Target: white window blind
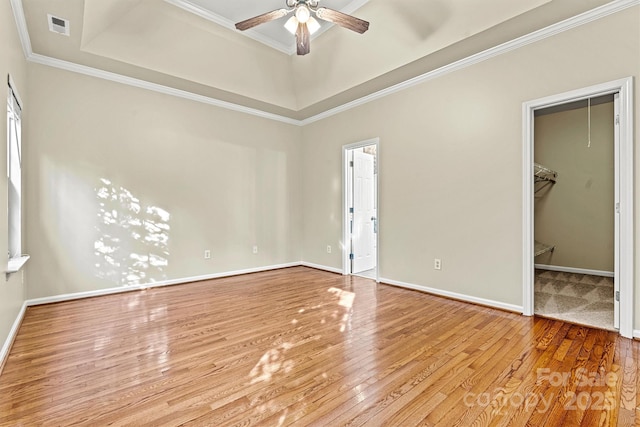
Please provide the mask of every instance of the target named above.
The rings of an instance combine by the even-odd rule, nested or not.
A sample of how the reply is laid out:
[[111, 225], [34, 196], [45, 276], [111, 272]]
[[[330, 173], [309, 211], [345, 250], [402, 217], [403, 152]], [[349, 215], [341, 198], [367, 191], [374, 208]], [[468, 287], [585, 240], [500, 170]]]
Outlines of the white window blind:
[[8, 187], [8, 235], [9, 239], [8, 246], [8, 255], [10, 259], [21, 256], [21, 242], [22, 238], [21, 233], [22, 226], [21, 221], [21, 205], [22, 193], [21, 178], [22, 174], [21, 169], [22, 156], [21, 147], [21, 113], [22, 109], [20, 103], [19, 98], [12, 87], [11, 82], [9, 77], [9, 82], [7, 104], [7, 163]]

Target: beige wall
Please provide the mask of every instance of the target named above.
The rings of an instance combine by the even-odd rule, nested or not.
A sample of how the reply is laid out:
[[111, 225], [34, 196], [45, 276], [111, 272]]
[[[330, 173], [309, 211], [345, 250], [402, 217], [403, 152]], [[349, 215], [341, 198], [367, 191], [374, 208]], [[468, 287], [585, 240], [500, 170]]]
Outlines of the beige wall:
[[302, 57], [292, 57], [293, 76], [299, 108], [304, 108], [347, 90], [433, 53], [449, 48], [453, 52], [462, 47], [452, 47], [458, 43], [495, 26], [550, 2], [550, 0], [528, 0], [520, 1], [502, 0], [494, 1], [489, 8], [484, 2], [462, 1], [430, 2], [426, 8], [423, 0], [404, 0], [400, 1], [370, 1], [353, 14], [372, 23], [370, 30], [361, 35], [338, 28], [331, 30], [311, 42], [312, 54]]
[[[28, 125], [25, 148], [27, 249], [33, 257], [27, 267], [29, 298], [108, 288], [137, 280], [165, 280], [302, 260], [341, 269], [340, 253], [326, 254], [326, 244], [341, 247], [341, 146], [380, 136], [380, 276], [516, 305], [522, 305], [522, 192], [521, 173], [522, 145], [521, 108], [524, 101], [627, 76], [640, 76], [640, 8], [636, 7], [299, 129], [299, 128], [34, 64], [29, 64]], [[7, 329], [24, 297], [20, 288], [8, 287], [2, 297], [1, 327]], [[14, 33], [2, 44], [1, 66], [23, 68]], [[444, 260], [441, 272], [430, 269], [435, 256]], [[203, 249], [212, 249], [212, 261], [202, 259]], [[3, 5], [2, 20], [9, 20], [9, 8]], [[640, 314], [640, 290], [636, 290], [636, 309]], [[259, 255], [251, 254], [253, 244], [260, 246]], [[18, 85], [27, 78], [17, 70]], [[136, 254], [136, 261], [122, 254]]]
[[554, 251], [538, 256], [535, 261], [539, 264], [614, 272], [614, 153], [613, 102], [591, 106], [591, 147], [588, 147], [588, 111], [587, 107], [536, 116], [535, 121], [535, 144], [534, 155], [535, 161], [559, 173], [559, 178], [554, 185], [545, 187], [538, 192], [535, 201], [535, 239], [555, 246]]
[[[26, 71], [26, 64], [19, 40], [11, 7], [9, 2], [0, 2], [0, 78], [2, 82], [0, 91], [2, 102], [4, 106], [2, 111], [6, 111], [7, 83], [7, 74], [11, 74], [12, 78], [17, 86], [17, 90], [25, 103], [23, 114], [23, 130], [28, 124], [29, 105], [27, 100]], [[0, 279], [0, 349], [4, 343], [25, 299], [25, 289], [23, 283], [23, 271], [8, 277], [3, 273]], [[8, 186], [6, 172], [2, 172], [0, 182], [0, 254], [6, 254], [8, 250], [7, 205], [7, 190]], [[6, 148], [7, 123], [6, 112], [0, 120], [0, 133], [4, 146]], [[0, 165], [6, 165], [6, 149], [0, 148]], [[28, 141], [23, 138], [23, 147], [28, 146]], [[28, 250], [28, 246], [24, 249]]]
[[[300, 261], [300, 128], [35, 64], [30, 64], [28, 73], [32, 106], [28, 148], [26, 152], [28, 180], [26, 191], [27, 207], [28, 247], [33, 258], [28, 271], [28, 297], [32, 298], [197, 276]], [[212, 250], [212, 260], [204, 260], [204, 249]], [[251, 252], [254, 245], [259, 247], [258, 255]]]
[[[640, 76], [640, 8], [635, 7], [417, 86], [305, 127], [303, 156], [304, 172], [304, 257], [306, 261], [341, 268], [340, 253], [326, 254], [326, 244], [339, 245], [341, 236], [341, 147], [345, 144], [380, 136], [379, 169], [380, 277], [522, 306], [522, 102], [628, 76]], [[436, 271], [431, 267], [435, 257], [442, 259], [442, 271]]]

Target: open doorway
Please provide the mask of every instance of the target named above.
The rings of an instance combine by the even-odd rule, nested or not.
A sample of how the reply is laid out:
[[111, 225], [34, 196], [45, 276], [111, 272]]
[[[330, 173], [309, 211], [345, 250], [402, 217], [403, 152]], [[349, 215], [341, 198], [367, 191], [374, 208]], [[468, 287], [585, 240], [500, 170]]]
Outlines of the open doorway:
[[[585, 268], [559, 273], [568, 274], [598, 273], [591, 276], [606, 278], [613, 273], [613, 290], [604, 292], [601, 301], [607, 304], [613, 303], [613, 328], [618, 329], [621, 335], [628, 338], [633, 338], [634, 291], [633, 286], [634, 269], [633, 222], [634, 213], [633, 170], [633, 78], [626, 78], [523, 103], [523, 277], [523, 315], [534, 315], [536, 302], [535, 287], [536, 265], [544, 265], [547, 271], [555, 271], [549, 267], [561, 263], [554, 253], [559, 247], [552, 241], [535, 241], [549, 238], [536, 234], [534, 224], [537, 220], [535, 215], [536, 193], [540, 184], [550, 193], [555, 190], [553, 182], [546, 184], [539, 180], [539, 175], [545, 176], [544, 180], [562, 182], [563, 172], [541, 164], [537, 164], [534, 151], [536, 113], [540, 115], [543, 110], [551, 108], [565, 109], [573, 103], [587, 103], [588, 110], [590, 101], [598, 99], [604, 101], [613, 97], [613, 113], [610, 117], [613, 127], [613, 153], [609, 152], [609, 157], [613, 157], [613, 195], [608, 197], [606, 209], [613, 215], [613, 263], [601, 270]], [[590, 147], [588, 122], [583, 134], [585, 147]], [[594, 181], [582, 176], [582, 188], [593, 186]], [[537, 259], [545, 255], [553, 259], [544, 262]], [[569, 156], [575, 164], [579, 156]]]
[[379, 226], [378, 213], [378, 191], [379, 141], [376, 139], [348, 145], [343, 148], [344, 174], [343, 184], [344, 200], [344, 269], [344, 273], [356, 275], [378, 280], [378, 230]]
[[534, 288], [534, 313], [537, 315], [609, 330], [615, 330], [620, 326], [615, 318], [615, 266], [616, 220], [615, 209], [617, 185], [615, 170], [616, 140], [615, 121], [618, 93], [599, 96], [539, 109], [534, 112], [534, 253], [535, 265]]

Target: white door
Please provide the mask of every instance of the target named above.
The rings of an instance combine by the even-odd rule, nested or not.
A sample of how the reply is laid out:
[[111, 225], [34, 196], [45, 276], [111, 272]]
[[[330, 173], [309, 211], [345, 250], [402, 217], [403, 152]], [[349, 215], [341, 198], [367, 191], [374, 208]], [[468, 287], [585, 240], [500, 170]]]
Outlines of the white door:
[[376, 268], [376, 245], [375, 228], [376, 224], [375, 193], [374, 156], [361, 150], [353, 150], [353, 201], [352, 246], [352, 273], [357, 273]]
[[614, 174], [615, 175], [614, 182], [614, 225], [615, 230], [614, 233], [614, 276], [614, 328], [620, 329], [620, 303], [619, 299], [620, 291], [620, 282], [619, 278], [620, 270], [620, 241], [619, 237], [620, 233], [620, 226], [619, 222], [620, 214], [620, 183], [619, 174], [620, 160], [619, 103], [619, 93], [614, 93]]

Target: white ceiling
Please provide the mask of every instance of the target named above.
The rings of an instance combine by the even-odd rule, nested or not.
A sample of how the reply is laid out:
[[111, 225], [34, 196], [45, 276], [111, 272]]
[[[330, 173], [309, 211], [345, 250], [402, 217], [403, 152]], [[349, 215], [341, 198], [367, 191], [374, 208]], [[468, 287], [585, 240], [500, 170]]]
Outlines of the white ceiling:
[[[279, 9], [286, 8], [286, 0], [236, 0], [232, 1], [224, 0], [164, 0], [167, 2], [232, 30], [236, 23], [270, 11]], [[295, 54], [296, 50], [294, 37], [284, 28], [285, 18], [263, 24], [242, 33], [246, 36], [287, 54]], [[352, 14], [369, 0], [321, 0], [321, 6], [341, 11], [348, 14]], [[320, 30], [312, 36], [312, 41], [334, 25], [325, 21], [318, 20], [321, 26]]]
[[[370, 22], [370, 30], [361, 35], [334, 25], [311, 41], [311, 53], [305, 56], [291, 55], [295, 38], [282, 27], [284, 19], [260, 26], [250, 32], [240, 32], [234, 28], [233, 23], [286, 6], [285, 0], [11, 0], [26, 24], [24, 33], [40, 63], [55, 63], [63, 68], [78, 70], [93, 75], [109, 75], [146, 82], [200, 98], [300, 120], [365, 97], [418, 76], [423, 75], [608, 3], [618, 3], [625, 0], [376, 0], [321, 0], [324, 6], [344, 11]], [[70, 20], [71, 33], [69, 37], [49, 32], [47, 14]]]

